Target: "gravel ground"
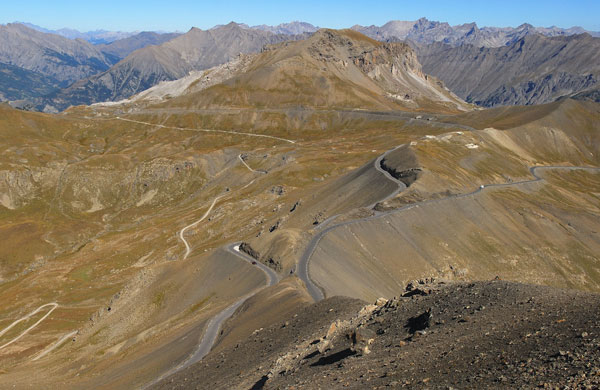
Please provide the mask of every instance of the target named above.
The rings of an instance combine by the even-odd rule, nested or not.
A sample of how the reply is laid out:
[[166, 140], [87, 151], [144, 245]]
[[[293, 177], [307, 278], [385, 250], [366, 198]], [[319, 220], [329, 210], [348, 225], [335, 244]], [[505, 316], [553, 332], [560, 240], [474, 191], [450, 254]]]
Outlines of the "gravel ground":
[[600, 295], [577, 291], [496, 281], [469, 283], [426, 283], [413, 283], [404, 297], [378, 303], [358, 312], [363, 305], [360, 301], [337, 297], [325, 300], [304, 310], [281, 324], [257, 332], [252, 338], [241, 341], [236, 347], [213, 356], [159, 385], [159, 389], [207, 388], [257, 389], [384, 388], [517, 388], [598, 389], [600, 385]]

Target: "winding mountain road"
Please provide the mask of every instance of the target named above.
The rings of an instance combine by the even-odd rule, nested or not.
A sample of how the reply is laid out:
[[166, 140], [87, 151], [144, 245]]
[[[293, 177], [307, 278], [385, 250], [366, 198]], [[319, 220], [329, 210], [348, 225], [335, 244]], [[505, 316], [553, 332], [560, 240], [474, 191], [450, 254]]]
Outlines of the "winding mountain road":
[[[183, 362], [144, 387], [147, 388], [167, 377], [203, 359], [211, 350], [215, 343], [223, 323], [234, 314], [237, 309], [247, 300], [259, 292], [262, 288], [254, 291], [242, 297], [210, 319], [210, 320], [199, 344], [195, 351]], [[236, 242], [223, 247], [225, 251], [236, 256], [263, 271], [266, 277], [265, 287], [273, 286], [279, 282], [279, 277], [276, 272], [238, 249], [241, 242]], [[210, 207], [200, 219], [191, 224], [186, 226], [180, 231], [179, 236], [185, 245], [186, 249], [183, 259], [184, 261], [191, 252], [191, 248], [184, 236], [185, 231], [197, 225], [205, 219], [209, 214], [218, 200], [226, 195], [220, 195], [214, 199]], [[265, 172], [254, 170], [242, 159], [241, 154], [237, 157], [251, 172], [256, 173], [267, 174]], [[255, 182], [256, 178], [240, 188], [241, 191]]]
[[[396, 209], [384, 212], [377, 212], [372, 216], [344, 222], [325, 227], [328, 224], [334, 221], [337, 215], [330, 217], [318, 229], [323, 229], [312, 238], [301, 257], [299, 261], [297, 275], [305, 284], [308, 292], [315, 301], [319, 301], [325, 298], [324, 291], [311, 280], [309, 273], [309, 262], [320, 241], [327, 233], [336, 228], [393, 214], [402, 212], [412, 208], [431, 203], [440, 202], [455, 198], [470, 196], [492, 187], [508, 187], [537, 182], [544, 179], [536, 174], [536, 170], [557, 169], [566, 169], [573, 170], [580, 169], [600, 171], [600, 168], [590, 167], [538, 166], [529, 168], [534, 179], [511, 183], [483, 185], [469, 193], [454, 195], [445, 198], [428, 200], [412, 204]], [[182, 363], [153, 382], [149, 386], [182, 369], [202, 360], [211, 350], [217, 338], [223, 323], [248, 299], [261, 290], [257, 289], [238, 300], [220, 312], [210, 320], [199, 344], [195, 351]], [[265, 287], [276, 285], [279, 281], [279, 276], [273, 270], [239, 250], [240, 242], [227, 245], [224, 249], [228, 252], [261, 269], [265, 274], [266, 278]], [[375, 204], [392, 198], [407, 188], [405, 184], [394, 177], [381, 167], [381, 162], [388, 154], [397, 149], [401, 145], [386, 152], [373, 161], [374, 168], [388, 179], [396, 183], [398, 187], [389, 194], [369, 207], [373, 208]], [[217, 201], [226, 195], [220, 195], [214, 199], [210, 207], [200, 219], [180, 230], [179, 236], [186, 248], [185, 260], [191, 252], [191, 248], [184, 236], [185, 231], [197, 225], [205, 219], [212, 210]], [[239, 154], [238, 158], [248, 170], [254, 173], [267, 173], [252, 169]], [[222, 132], [254, 136], [262, 136], [253, 134], [222, 131], [216, 132]], [[271, 136], [264, 136], [293, 143], [293, 141]], [[240, 189], [244, 189], [255, 182], [255, 178]], [[118, 118], [124, 120], [151, 125], [153, 124]], [[169, 127], [161, 125], [154, 126]]]
[[[322, 230], [312, 238], [300, 259], [298, 263], [298, 276], [305, 284], [307, 290], [315, 302], [322, 300], [324, 297], [324, 291], [314, 283], [310, 277], [308, 267], [309, 261], [318, 244], [324, 236], [332, 229], [362, 220], [362, 219], [344, 222], [330, 226]], [[382, 199], [367, 207], [372, 209], [376, 203], [384, 201], [393, 197], [402, 191], [406, 189], [406, 185], [381, 167], [382, 160], [390, 153], [402, 146], [400, 145], [387, 151], [374, 160], [374, 168], [382, 174], [386, 178], [391, 181], [395, 182], [398, 186], [395, 190]], [[334, 215], [326, 220], [324, 223], [329, 223], [339, 215]]]
[[[228, 319], [244, 302], [258, 292], [257, 290], [241, 298], [233, 304], [226, 308], [210, 320], [201, 342], [195, 352], [181, 365], [179, 369], [184, 368], [200, 360], [210, 352], [217, 338], [220, 329], [224, 321]], [[261, 269], [267, 277], [265, 287], [273, 286], [279, 282], [279, 277], [273, 270], [244, 253], [239, 250], [240, 242], [227, 245], [224, 249], [228, 252], [239, 257], [249, 263]]]
[[262, 170], [255, 170], [252, 168], [247, 164], [242, 156], [242, 154], [239, 154], [238, 157], [239, 159], [247, 169], [254, 173], [267, 174], [267, 172]]
[[39, 320], [10, 341], [0, 346], [0, 350], [13, 343], [17, 341], [37, 326], [49, 316], [59, 305], [53, 301], [52, 303], [48, 303], [41, 306], [25, 316], [21, 317], [20, 319], [16, 320], [7, 327], [0, 332], [0, 337], [6, 333], [15, 326], [22, 322], [27, 320], [45, 308], [51, 306], [52, 308], [41, 318]]
[[[416, 207], [474, 195], [488, 188], [510, 187], [523, 185], [537, 182], [545, 180], [536, 173], [539, 170], [557, 170], [555, 169], [600, 171], [599, 167], [575, 166], [536, 166], [528, 168], [534, 179], [525, 180], [517, 182], [492, 184], [482, 185], [473, 191], [468, 193], [453, 195], [443, 198], [426, 200], [407, 205], [397, 209], [383, 212], [378, 212], [372, 216], [339, 223], [325, 228], [312, 238], [301, 257], [298, 264], [298, 275], [304, 282], [309, 293], [315, 301], [319, 301], [325, 298], [324, 291], [311, 280], [309, 273], [309, 263], [311, 258], [319, 243], [326, 234], [332, 230], [341, 227], [361, 222], [375, 219], [392, 214], [397, 214]], [[389, 179], [397, 183], [399, 182], [386, 171], [381, 168], [381, 160], [395, 148], [387, 152], [375, 161], [375, 168], [381, 172]], [[384, 198], [385, 201], [396, 195], [405, 188], [404, 184], [400, 182], [399, 189]]]
[[202, 217], [198, 220], [188, 225], [181, 229], [179, 236], [186, 248], [186, 251], [182, 259], [185, 260], [191, 252], [191, 248], [184, 236], [186, 230], [196, 226], [206, 218], [212, 210], [218, 200], [226, 195], [219, 195], [214, 199], [209, 208]]
[[394, 177], [387, 171], [382, 168], [382, 162], [385, 157], [390, 153], [394, 151], [403, 146], [404, 145], [400, 145], [390, 150], [389, 150], [380, 156], [375, 160], [374, 165], [375, 169], [384, 175], [384, 177], [391, 181], [396, 183], [399, 187], [397, 189], [384, 198], [376, 202], [369, 206], [369, 208], [373, 208], [378, 203], [383, 202], [394, 197], [398, 194], [406, 189], [407, 187], [403, 182], [398, 179]]
[[296, 144], [296, 141], [279, 137], [261, 134], [256, 134], [252, 133], [231, 131], [226, 130], [208, 129], [204, 129], [192, 128], [169, 126], [163, 125], [129, 119], [119, 117], [115, 117], [115, 119], [128, 122], [163, 128], [188, 131], [220, 133], [236, 135], [252, 137], [265, 138], [277, 140], [287, 142], [292, 144]]

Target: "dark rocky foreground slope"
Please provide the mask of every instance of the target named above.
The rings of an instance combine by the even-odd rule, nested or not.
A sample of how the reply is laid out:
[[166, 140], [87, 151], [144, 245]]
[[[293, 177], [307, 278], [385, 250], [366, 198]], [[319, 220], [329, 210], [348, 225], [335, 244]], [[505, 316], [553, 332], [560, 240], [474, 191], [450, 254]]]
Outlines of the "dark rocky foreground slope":
[[162, 381], [154, 389], [186, 389], [233, 388], [238, 389], [363, 388], [598, 388], [600, 381], [600, 295], [576, 291], [495, 281], [490, 282], [414, 284], [399, 298], [365, 306], [360, 301], [339, 297], [330, 298], [311, 306], [271, 327], [255, 331], [253, 335], [230, 348], [213, 353], [197, 364]]

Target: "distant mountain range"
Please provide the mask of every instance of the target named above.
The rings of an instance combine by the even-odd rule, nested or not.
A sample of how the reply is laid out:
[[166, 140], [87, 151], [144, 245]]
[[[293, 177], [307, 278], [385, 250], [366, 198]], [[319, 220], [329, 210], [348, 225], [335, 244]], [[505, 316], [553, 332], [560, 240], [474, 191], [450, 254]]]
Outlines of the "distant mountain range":
[[527, 35], [538, 34], [545, 36], [565, 36], [586, 33], [596, 37], [600, 37], [600, 32], [589, 32], [580, 27], [574, 27], [567, 29], [555, 27], [535, 27], [529, 24], [523, 24], [515, 28], [509, 27], [484, 27], [480, 28], [474, 23], [452, 26], [444, 22], [430, 21], [424, 17], [416, 21], [391, 21], [381, 26], [365, 26], [356, 25], [351, 28], [374, 39], [385, 41], [408, 40], [422, 44], [427, 44], [439, 42], [455, 46], [469, 44], [478, 47], [499, 47], [509, 45], [517, 41]]
[[115, 63], [96, 47], [86, 41], [69, 39], [58, 35], [39, 32], [20, 24], [0, 25], [0, 63], [3, 69], [2, 82], [0, 86], [0, 94], [6, 97], [10, 96], [25, 99], [40, 96], [58, 88], [64, 88], [76, 81], [109, 69]]
[[[356, 25], [351, 28], [364, 34], [374, 39], [382, 41], [409, 40], [420, 43], [426, 43], [441, 42], [454, 45], [458, 45], [467, 43], [475, 46], [494, 47], [502, 46], [512, 43], [526, 35], [536, 33], [546, 36], [571, 35], [587, 33], [595, 37], [600, 37], [600, 32], [589, 31], [577, 26], [565, 29], [554, 26], [550, 27], [535, 27], [526, 23], [515, 28], [509, 27], [485, 27], [479, 28], [476, 23], [470, 23], [452, 26], [445, 22], [431, 21], [426, 18], [422, 18], [415, 21], [403, 21], [393, 20], [381, 26], [366, 26]], [[41, 32], [57, 34], [72, 39], [82, 39], [94, 44], [106, 44], [137, 35], [140, 31], [128, 32], [100, 30], [84, 32], [67, 28], [51, 30], [27, 22], [16, 22]], [[238, 24], [243, 28], [263, 30], [278, 34], [296, 35], [315, 32], [320, 28], [306, 22], [295, 21], [274, 26], [264, 25], [251, 26], [244, 24]], [[162, 36], [162, 32], [154, 32]], [[222, 27], [218, 25], [213, 28]]]
[[583, 91], [597, 90], [600, 86], [600, 39], [592, 37], [588, 34], [546, 37], [539, 34], [529, 34], [507, 46], [491, 48], [466, 44], [455, 46], [438, 42], [427, 45], [414, 44], [424, 71], [443, 80], [451, 90], [466, 101], [487, 107], [506, 105], [524, 105], [539, 104], [553, 101], [563, 96], [570, 96]]
[[[98, 31], [83, 33], [66, 29], [51, 31], [38, 26], [19, 24], [0, 25], [0, 101], [10, 100], [14, 106], [53, 112], [75, 105], [124, 99], [166, 80], [173, 80], [186, 76], [190, 71], [201, 70], [225, 63], [241, 53], [257, 53], [266, 44], [306, 38], [319, 29], [309, 23], [294, 22], [271, 26], [250, 26], [233, 23], [204, 30], [193, 28], [186, 34], [149, 32], [133, 33]], [[436, 76], [461, 98], [485, 106], [516, 104], [535, 104], [551, 101], [563, 95], [575, 95], [595, 99], [598, 79], [596, 52], [599, 33], [590, 31], [588, 35], [576, 35], [587, 32], [579, 27], [564, 29], [554, 27], [542, 28], [524, 24], [515, 28], [479, 27], [474, 23], [455, 26], [422, 18], [416, 21], [391, 21], [382, 26], [355, 26], [351, 28], [379, 41], [406, 41], [415, 48], [425, 72]], [[588, 37], [568, 40], [569, 50], [562, 50], [559, 42], [569, 36]]]
[[[148, 32], [142, 32], [138, 31], [130, 32], [99, 30], [85, 32], [81, 32], [74, 29], [64, 28], [56, 30], [52, 30], [29, 23], [25, 22], [15, 22], [26, 26], [32, 29], [42, 32], [56, 34], [72, 39], [82, 39], [96, 45], [106, 44], [136, 36], [142, 33], [148, 34]], [[245, 24], [239, 24], [242, 28], [262, 30], [277, 34], [297, 35], [305, 33], [311, 33], [316, 31], [320, 28], [309, 23], [297, 21], [287, 23], [283, 23], [276, 26], [262, 25], [253, 26], [251, 27]], [[151, 32], [160, 36], [173, 34], [180, 35], [180, 33]], [[217, 25], [213, 29], [221, 27], [224, 25]]]
[[41, 32], [59, 35], [71, 39], [80, 39], [85, 40], [93, 44], [107, 44], [117, 40], [124, 39], [139, 34], [139, 31], [129, 32], [98, 30], [85, 32], [81, 32], [75, 29], [63, 28], [56, 30], [52, 30], [29, 23], [25, 22], [14, 22], [17, 23], [22, 24], [30, 28]]
[[278, 26], [258, 25], [250, 28], [271, 32], [275, 34], [300, 35], [298, 34], [311, 33], [316, 32], [319, 28], [309, 23], [294, 21], [296, 22], [285, 23], [277, 25]]
[[227, 62], [239, 54], [258, 52], [267, 44], [281, 42], [291, 39], [293, 36], [246, 28], [234, 23], [209, 30], [192, 29], [186, 33], [158, 46], [149, 46], [135, 51], [107, 71], [79, 81], [67, 88], [50, 94], [36, 104], [38, 109], [55, 110], [62, 110], [72, 105], [89, 104], [97, 102], [121, 100], [151, 87], [162, 81], [179, 79], [187, 75], [190, 71], [206, 69]]
[[155, 32], [141, 32], [137, 34], [126, 38], [117, 40], [107, 44], [99, 44], [95, 46], [106, 55], [119, 59], [116, 62], [128, 56], [128, 55], [136, 50], [152, 45], [159, 45], [177, 37], [182, 34], [176, 33], [164, 33], [160, 34]]
[[70, 39], [60, 35], [38, 31], [19, 23], [0, 25], [0, 67], [2, 71], [0, 78], [0, 100], [33, 100], [70, 85], [80, 80], [105, 71], [135, 50], [153, 44], [159, 44], [178, 36], [177, 34], [142, 33], [107, 44], [94, 45], [82, 39]]

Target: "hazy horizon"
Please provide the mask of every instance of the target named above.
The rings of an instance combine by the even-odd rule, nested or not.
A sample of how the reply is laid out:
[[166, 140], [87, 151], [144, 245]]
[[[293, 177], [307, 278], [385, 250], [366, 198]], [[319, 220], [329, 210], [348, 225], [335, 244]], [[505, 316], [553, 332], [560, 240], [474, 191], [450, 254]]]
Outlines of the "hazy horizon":
[[562, 28], [581, 27], [589, 31], [600, 31], [600, 20], [596, 17], [600, 12], [600, 2], [587, 0], [574, 1], [569, 3], [554, 0], [546, 1], [491, 1], [483, 3], [463, 0], [451, 2], [433, 0], [416, 4], [411, 2], [382, 0], [375, 6], [356, 1], [335, 1], [321, 2], [309, 0], [300, 4], [267, 0], [255, 2], [245, 2], [237, 0], [216, 4], [186, 0], [174, 0], [167, 4], [153, 0], [149, 1], [134, 0], [129, 2], [105, 1], [101, 7], [84, 3], [74, 4], [66, 0], [49, 3], [38, 0], [27, 1], [27, 4], [4, 4], [2, 24], [17, 22], [30, 23], [49, 30], [72, 29], [84, 32], [100, 30], [129, 32], [138, 31], [186, 31], [193, 27], [207, 29], [233, 21], [251, 26], [264, 24], [273, 25], [295, 21], [307, 22], [319, 27], [340, 28], [350, 27], [356, 24], [365, 25], [382, 25], [392, 20], [412, 21], [423, 17], [433, 21], [448, 22], [451, 26], [474, 22], [480, 27], [516, 27], [526, 22], [537, 27], [549, 27], [556, 26]]

